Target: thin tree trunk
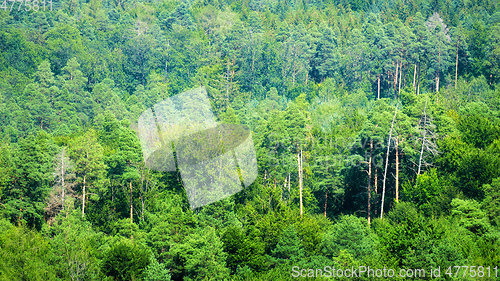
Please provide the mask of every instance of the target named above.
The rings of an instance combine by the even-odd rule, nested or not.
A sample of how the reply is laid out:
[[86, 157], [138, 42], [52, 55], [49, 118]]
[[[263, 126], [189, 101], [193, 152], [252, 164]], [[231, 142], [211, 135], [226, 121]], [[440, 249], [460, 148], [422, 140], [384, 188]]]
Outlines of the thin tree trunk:
[[303, 213], [303, 207], [302, 188], [302, 152], [302, 148], [298, 154], [298, 165], [299, 169], [298, 173], [299, 179], [299, 188], [300, 206], [300, 215], [302, 219]]
[[[374, 166], [374, 182], [375, 200], [374, 204], [376, 205], [378, 197], [378, 171], [376, 163]], [[375, 207], [374, 215], [376, 218], [377, 214], [377, 210]]]
[[398, 90], [398, 95], [400, 95], [401, 91], [401, 82], [403, 70], [402, 72], [402, 64], [401, 64], [399, 77]]
[[255, 46], [253, 44], [253, 33], [251, 33], [252, 43], [252, 64], [251, 68], [252, 78], [252, 85], [254, 85], [255, 77], [255, 53], [256, 55]]
[[324, 212], [324, 217], [326, 217], [327, 207], [327, 199], [328, 191], [325, 191], [325, 197]]
[[380, 99], [380, 76], [378, 73], [377, 78], [377, 87], [378, 85], [377, 94], [377, 99]]
[[289, 172], [288, 175], [288, 191], [290, 195], [291, 190], [290, 189], [290, 180], [291, 182], [290, 176], [291, 176]]
[[86, 190], [86, 175], [84, 175], [83, 180], [83, 196], [82, 213], [82, 218], [85, 214], [85, 206]]
[[426, 115], [427, 97], [426, 100], [424, 107], [424, 113], [423, 111], [424, 116], [423, 129], [422, 143], [420, 155], [419, 159], [419, 163], [418, 168], [417, 175], [420, 175], [421, 171], [422, 158], [423, 156], [424, 144], [426, 135], [426, 131], [425, 127], [427, 122], [426, 117], [427, 117]]
[[386, 159], [384, 174], [383, 187], [382, 191], [381, 208], [381, 212], [380, 217], [382, 220], [383, 216], [383, 214], [385, 195], [385, 190], [387, 175], [388, 163], [389, 159], [390, 145], [390, 141], [392, 136], [392, 132], [395, 119], [397, 112], [397, 104], [396, 106], [395, 113], [393, 118], [389, 135], [387, 148]]
[[144, 197], [145, 196], [141, 195], [141, 208], [142, 206], [141, 213], [141, 220], [144, 221], [144, 214], [145, 206]]
[[229, 99], [229, 81], [230, 75], [229, 60], [227, 61], [227, 65], [226, 82], [226, 98]]
[[388, 69], [387, 74], [387, 97], [389, 97], [390, 93], [391, 85], [390, 80], [391, 76], [390, 78], [390, 73]]
[[394, 99], [397, 99], [397, 88], [398, 74], [399, 66], [399, 62], [397, 62], [396, 67], [396, 73], [394, 79]]
[[294, 54], [293, 67], [292, 82], [292, 87], [294, 87], [296, 72], [296, 55], [297, 55], [295, 51], [297, 50], [294, 50]]
[[420, 64], [418, 65], [417, 80], [417, 95], [419, 95], [420, 83]]
[[457, 40], [456, 58], [456, 64], [455, 79], [455, 90], [457, 86], [458, 68], [458, 52], [459, 40]]
[[62, 209], [64, 212], [65, 204], [65, 182], [64, 177], [65, 173], [64, 166], [64, 154], [65, 150], [64, 146], [62, 150], [61, 161], [61, 176], [62, 194]]
[[403, 90], [406, 86], [406, 80], [407, 76], [406, 74], [404, 79], [403, 77], [403, 85], [402, 83]]
[[395, 197], [397, 204], [399, 201], [399, 158], [398, 151], [399, 139], [399, 135], [395, 140], [395, 144], [396, 154], [395, 159], [396, 163], [396, 170], [395, 183], [396, 199]]
[[436, 76], [436, 93], [440, 92], [439, 91], [439, 72]]
[[133, 211], [132, 196], [132, 182], [131, 180], [129, 184], [130, 188], [130, 222], [133, 223]]
[[373, 139], [371, 139], [370, 142], [370, 151], [368, 173], [368, 192], [367, 211], [367, 215], [368, 223], [370, 226], [371, 218], [371, 187], [372, 171], [371, 167], [372, 165], [372, 161], [373, 143]]
[[165, 74], [164, 77], [166, 81], [168, 74], [168, 59], [166, 59], [165, 62], [165, 71], [164, 69]]
[[417, 68], [416, 64], [414, 64], [414, 73], [413, 82], [414, 92], [416, 93], [417, 88], [416, 84], [416, 80]]
[[144, 221], [144, 210], [145, 206], [144, 197], [144, 169], [141, 169], [141, 184], [140, 188], [141, 194], [140, 193], [141, 207], [141, 220]]

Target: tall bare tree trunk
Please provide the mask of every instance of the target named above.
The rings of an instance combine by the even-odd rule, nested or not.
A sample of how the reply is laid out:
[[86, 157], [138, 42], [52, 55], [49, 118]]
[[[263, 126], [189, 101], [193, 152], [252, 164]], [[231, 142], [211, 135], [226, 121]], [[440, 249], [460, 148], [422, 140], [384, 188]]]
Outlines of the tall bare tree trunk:
[[325, 197], [324, 212], [324, 217], [326, 217], [327, 205], [327, 199], [328, 191], [325, 191]]
[[141, 172], [141, 185], [140, 189], [141, 193], [140, 197], [141, 203], [141, 220], [144, 221], [145, 202], [144, 197], [145, 192], [144, 185], [144, 168]]
[[142, 206], [141, 213], [141, 220], [144, 221], [144, 216], [145, 204], [144, 197], [145, 196], [141, 195], [141, 208]]
[[398, 88], [398, 95], [400, 95], [401, 91], [401, 86], [402, 72], [403, 74], [402, 68], [402, 64], [401, 64], [399, 77]]
[[[378, 197], [378, 171], [376, 163], [374, 166], [374, 180], [375, 202], [374, 201], [375, 205], [376, 205]], [[374, 216], [377, 216], [377, 210], [375, 207]]]
[[419, 95], [420, 83], [420, 65], [419, 63], [417, 74], [417, 95]]
[[131, 180], [129, 184], [130, 188], [130, 222], [133, 223], [133, 206], [132, 201], [133, 203], [132, 198], [132, 182]]
[[288, 194], [290, 194], [290, 173], [288, 173]]
[[377, 77], [377, 87], [378, 85], [377, 92], [377, 99], [380, 99], [380, 74], [378, 74]]
[[458, 68], [458, 52], [459, 40], [457, 40], [456, 58], [456, 63], [455, 67], [456, 65], [455, 78], [455, 90], [457, 86]]
[[399, 135], [395, 140], [395, 147], [396, 153], [395, 158], [396, 164], [395, 162], [396, 168], [395, 183], [395, 187], [396, 195], [395, 193], [396, 199], [395, 197], [396, 202], [399, 202], [399, 154], [398, 156]]
[[[256, 53], [255, 46], [252, 46], [253, 47], [252, 50], [252, 64], [251, 68], [252, 78], [252, 84], [254, 84], [255, 80], [255, 57]], [[253, 40], [253, 33], [251, 33], [252, 37]], [[252, 44], [253, 45], [253, 41]]]
[[228, 58], [227, 65], [226, 82], [226, 98], [229, 99], [229, 90], [230, 84], [229, 86], [230, 72], [230, 65], [229, 60]]
[[373, 143], [373, 139], [370, 139], [370, 152], [369, 161], [368, 166], [369, 164], [368, 171], [368, 186], [367, 190], [368, 194], [367, 209], [367, 217], [368, 223], [370, 226], [371, 220], [371, 189], [372, 169], [372, 161]]
[[300, 215], [302, 219], [303, 213], [303, 206], [302, 187], [303, 182], [302, 173], [302, 148], [298, 154], [298, 165], [299, 169], [298, 173], [299, 179], [299, 188], [300, 206]]
[[396, 67], [396, 73], [394, 79], [394, 98], [397, 99], [397, 88], [398, 74], [399, 66], [399, 62], [397, 62]]
[[395, 113], [393, 118], [389, 135], [387, 148], [386, 159], [384, 174], [383, 185], [382, 193], [381, 206], [381, 212], [380, 217], [382, 220], [383, 216], [383, 214], [385, 195], [385, 190], [387, 175], [388, 163], [389, 159], [390, 145], [390, 141], [392, 136], [392, 132], [395, 119], [397, 112], [397, 104], [396, 106]]
[[290, 186], [290, 180], [291, 182], [290, 176], [291, 176], [289, 172], [288, 175], [288, 189], [289, 195], [291, 191]]
[[426, 134], [426, 130], [425, 128], [427, 120], [426, 119], [426, 115], [427, 97], [426, 100], [424, 107], [424, 115], [423, 130], [422, 143], [420, 155], [419, 159], [419, 163], [418, 168], [417, 175], [420, 175], [421, 171], [422, 157], [423, 157], [424, 145]]
[[86, 175], [84, 175], [83, 180], [83, 194], [82, 211], [82, 218], [85, 214], [85, 207], [86, 191]]
[[65, 208], [65, 181], [64, 179], [65, 173], [64, 158], [65, 148], [63, 147], [61, 155], [61, 177], [62, 195], [62, 210], [66, 209]]
[[417, 67], [415, 63], [414, 68], [414, 73], [413, 82], [414, 92], [416, 93], [417, 88], [416, 83], [416, 81]]
[[439, 72], [436, 76], [436, 93], [439, 92]]
[[387, 92], [388, 90], [387, 97], [388, 97], [390, 93], [391, 86], [390, 77], [391, 79], [389, 69], [387, 72]]

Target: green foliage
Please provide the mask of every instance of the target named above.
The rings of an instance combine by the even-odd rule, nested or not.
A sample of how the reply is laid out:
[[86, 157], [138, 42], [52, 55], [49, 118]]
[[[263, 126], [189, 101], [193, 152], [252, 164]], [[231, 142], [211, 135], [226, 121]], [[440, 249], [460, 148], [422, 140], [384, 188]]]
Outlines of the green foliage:
[[272, 249], [274, 248], [279, 241], [279, 239], [285, 228], [292, 222], [293, 218], [290, 213], [286, 210], [276, 210], [265, 215], [258, 220], [256, 227], [260, 233], [260, 238], [265, 244], [265, 254], [271, 254]]
[[101, 271], [105, 276], [112, 277], [116, 280], [139, 280], [143, 278], [144, 272], [150, 263], [149, 256], [149, 251], [144, 247], [129, 240], [122, 240], [114, 245], [106, 252], [102, 261]]
[[408, 254], [410, 249], [416, 244], [415, 240], [420, 233], [424, 225], [424, 222], [422, 217], [413, 205], [409, 203], [402, 202], [394, 206], [396, 207], [387, 214], [388, 221], [375, 221], [375, 231], [379, 236], [382, 249], [388, 262], [394, 262], [400, 266]]
[[54, 65], [56, 75], [60, 73], [61, 70], [70, 58], [82, 55], [85, 50], [85, 45], [84, 47], [82, 37], [78, 29], [74, 26], [67, 24], [61, 24], [53, 28], [48, 31], [45, 38], [47, 44], [47, 48], [51, 55], [51, 64]]
[[232, 271], [232, 273], [236, 273], [239, 268], [248, 268], [249, 270], [260, 271], [264, 269], [265, 263], [264, 248], [262, 244], [254, 234], [246, 234], [241, 228], [232, 226], [234, 227], [228, 227], [222, 236], [221, 240], [224, 244], [224, 250], [227, 254], [227, 265]]
[[168, 266], [172, 269], [172, 275], [173, 279], [182, 278], [185, 280], [191, 280], [209, 278], [221, 280], [228, 278], [230, 270], [226, 266], [226, 259], [227, 255], [223, 250], [223, 244], [213, 228], [209, 227], [202, 231], [199, 230], [189, 235], [184, 242], [173, 245], [169, 252]]
[[52, 171], [51, 163], [56, 151], [50, 135], [42, 131], [35, 136], [31, 135], [20, 142], [15, 158], [15, 169], [12, 178], [19, 178], [8, 189], [4, 190], [6, 216], [10, 218], [11, 222], [16, 224], [24, 222], [30, 227], [41, 228], [43, 219], [43, 202], [48, 194]]
[[496, 226], [500, 226], [500, 178], [493, 179], [492, 185], [485, 185], [484, 187], [485, 193], [485, 197], [481, 204], [482, 208], [486, 213], [489, 219], [491, 224]]
[[99, 279], [100, 270], [99, 263], [101, 260], [106, 238], [103, 233], [96, 232], [88, 221], [83, 220], [80, 213], [74, 210], [65, 216], [60, 215], [56, 218], [56, 222], [51, 226], [46, 225], [43, 230], [44, 234], [50, 238], [51, 254], [52, 255], [50, 260], [59, 278], [66, 279], [83, 279], [94, 280]]
[[177, 194], [169, 192], [165, 192], [167, 193], [156, 199], [154, 204], [146, 215], [149, 224], [146, 228], [147, 233], [146, 238], [148, 244], [151, 248], [160, 262], [165, 263], [168, 255], [168, 251], [171, 245], [175, 243], [179, 243], [183, 241], [192, 233], [197, 221], [191, 210], [184, 210], [182, 206], [184, 204], [182, 198]]
[[471, 148], [463, 154], [457, 170], [458, 183], [464, 194], [474, 199], [480, 199], [484, 198], [484, 192], [483, 185], [490, 183], [492, 179], [500, 176], [500, 159], [499, 155], [486, 152], [487, 151]]
[[166, 267], [165, 264], [161, 264], [155, 259], [153, 255], [151, 255], [150, 259], [150, 263], [144, 272], [144, 280], [147, 281], [170, 281], [171, 279], [171, 275], [170, 277], [169, 271]]
[[54, 268], [50, 262], [52, 255], [51, 248], [48, 240], [35, 230], [31, 230], [23, 226], [16, 227], [11, 225], [6, 227], [2, 225], [2, 231], [0, 237], [0, 280], [57, 280]]
[[205, 206], [198, 211], [197, 215], [198, 225], [201, 227], [213, 226], [212, 227], [219, 231], [228, 227], [240, 226], [240, 223], [234, 211], [234, 202], [229, 199], [223, 199], [212, 204]]
[[106, 166], [102, 161], [102, 156], [103, 150], [101, 145], [97, 141], [95, 131], [90, 131], [85, 134], [76, 138], [70, 147], [70, 156], [75, 164], [74, 171], [77, 178], [76, 183], [83, 196], [81, 204], [82, 208], [82, 214], [85, 214], [85, 210], [87, 203], [87, 197], [91, 199], [90, 201], [97, 201], [102, 193], [102, 189], [105, 188], [104, 182], [104, 178]]
[[498, 129], [498, 125], [496, 125], [490, 121], [483, 117], [479, 115], [469, 115], [471, 116], [466, 116], [460, 119], [459, 124], [458, 122], [457, 127], [462, 133], [462, 138], [465, 143], [472, 145], [477, 148], [483, 149], [492, 143], [496, 139], [500, 138], [500, 130]]
[[[312, 1], [285, 3], [278, 1], [69, 1], [54, 1], [52, 11], [28, 11], [15, 1], [12, 11], [0, 11], [0, 280], [99, 280], [103, 279], [190, 280], [290, 280], [290, 264], [319, 269], [327, 264], [345, 268], [369, 264], [393, 269], [472, 264], [497, 266], [499, 262], [500, 93], [500, 17], [498, 1], [346, 1]], [[244, 124], [252, 130], [259, 172], [256, 181], [230, 198], [194, 210], [190, 209], [180, 173], [151, 171], [145, 164], [136, 131], [138, 117], [157, 103], [169, 97], [201, 85], [207, 89], [212, 109], [219, 121]], [[72, 168], [61, 173], [61, 162], [54, 161], [54, 155], [66, 147]], [[398, 109], [390, 141], [388, 137], [396, 104]], [[381, 204], [388, 208], [384, 219], [377, 219]], [[385, 202], [380, 202], [382, 180], [385, 184]], [[302, 172], [298, 170], [297, 157], [302, 155]], [[304, 213], [300, 215], [299, 204], [302, 198]], [[303, 181], [301, 199], [298, 181]], [[397, 186], [402, 195], [396, 201]]]
[[378, 239], [371, 231], [367, 224], [365, 219], [359, 218], [352, 216], [343, 216], [326, 232], [321, 243], [322, 254], [331, 258], [339, 256], [342, 251], [351, 255], [353, 258], [365, 261], [377, 261], [380, 254], [378, 250]]
[[277, 245], [272, 251], [272, 255], [277, 263], [296, 264], [301, 261], [304, 257], [304, 250], [303, 246], [300, 241], [294, 226], [290, 224], [284, 231]]
[[451, 201], [458, 193], [458, 191], [449, 180], [443, 177], [439, 176], [436, 169], [432, 169], [418, 176], [415, 183], [407, 182], [402, 185], [402, 194], [404, 199], [417, 205], [424, 214], [429, 215], [450, 214], [450, 205]]
[[403, 263], [404, 268], [437, 268], [446, 269], [451, 266], [452, 267], [456, 265], [466, 265], [466, 260], [456, 246], [452, 245], [447, 240], [436, 240], [428, 236], [423, 230], [416, 238], [413, 246], [409, 251]]
[[463, 200], [456, 198], [454, 198], [451, 204], [453, 208], [452, 215], [458, 217], [460, 225], [464, 227], [474, 233], [479, 235], [483, 234], [489, 230], [490, 226], [488, 218], [485, 212], [480, 209], [480, 205], [478, 202], [471, 200]]

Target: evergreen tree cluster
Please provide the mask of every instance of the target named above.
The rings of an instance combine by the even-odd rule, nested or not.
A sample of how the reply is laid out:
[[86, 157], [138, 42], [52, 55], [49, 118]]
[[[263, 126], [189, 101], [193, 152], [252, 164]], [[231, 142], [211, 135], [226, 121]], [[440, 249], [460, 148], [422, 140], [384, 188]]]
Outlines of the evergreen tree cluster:
[[[442, 280], [476, 280], [472, 274], [458, 279], [443, 273], [451, 266], [478, 266], [494, 268], [500, 264], [500, 5], [495, 0], [396, 0], [392, 1], [340, 0], [277, 1], [261, 0], [147, 0], [52, 0], [53, 10], [28, 11], [16, 1], [0, 9], [0, 280], [292, 280], [292, 268], [360, 267], [403, 269], [441, 267]], [[169, 97], [200, 86], [205, 86], [217, 121], [247, 125], [252, 130], [259, 175], [253, 184], [229, 198], [191, 210], [179, 172], [156, 172], [145, 166], [137, 130], [138, 118], [144, 110]]]

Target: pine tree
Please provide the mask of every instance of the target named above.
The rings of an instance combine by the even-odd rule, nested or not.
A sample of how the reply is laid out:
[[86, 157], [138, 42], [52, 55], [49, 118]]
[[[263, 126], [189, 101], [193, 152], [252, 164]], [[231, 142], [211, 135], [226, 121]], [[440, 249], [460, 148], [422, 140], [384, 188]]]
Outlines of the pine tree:
[[96, 131], [90, 130], [73, 141], [70, 146], [70, 155], [71, 159], [74, 163], [74, 171], [77, 178], [76, 181], [77, 186], [81, 191], [81, 204], [82, 216], [85, 216], [85, 208], [89, 200], [86, 198], [90, 198], [93, 201], [99, 198], [102, 194], [101, 188], [105, 173], [106, 165], [102, 162], [103, 148], [97, 141]]

